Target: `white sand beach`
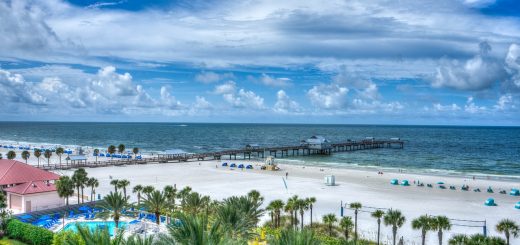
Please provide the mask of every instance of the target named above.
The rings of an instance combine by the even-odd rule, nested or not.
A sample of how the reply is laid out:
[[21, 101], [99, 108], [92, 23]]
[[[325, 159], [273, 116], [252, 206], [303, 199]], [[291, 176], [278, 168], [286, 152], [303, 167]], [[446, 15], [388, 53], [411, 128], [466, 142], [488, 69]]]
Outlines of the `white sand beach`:
[[[339, 216], [341, 202], [359, 202], [368, 207], [400, 209], [407, 218], [406, 224], [399, 230], [399, 235], [416, 245], [420, 240], [420, 232], [412, 230], [410, 221], [423, 214], [436, 215], [445, 215], [452, 219], [475, 220], [487, 220], [488, 234], [497, 235], [494, 226], [501, 218], [512, 218], [518, 221], [520, 210], [514, 209], [514, 205], [520, 198], [498, 193], [502, 189], [508, 191], [512, 188], [519, 188], [519, 184], [514, 182], [453, 177], [425, 176], [416, 174], [386, 173], [379, 175], [374, 171], [311, 167], [292, 165], [279, 165], [282, 170], [274, 172], [258, 170], [261, 162], [249, 162], [255, 166], [256, 170], [232, 170], [228, 167], [221, 167], [221, 161], [136, 165], [116, 167], [88, 168], [89, 176], [98, 178], [100, 183], [97, 193], [105, 195], [114, 189], [109, 183], [111, 178], [118, 179], [128, 179], [132, 186], [137, 184], [154, 186], [159, 189], [166, 185], [176, 185], [179, 190], [185, 186], [191, 186], [193, 190], [219, 200], [234, 195], [243, 195], [253, 189], [258, 190], [265, 198], [265, 205], [274, 199], [286, 199], [293, 195], [318, 198], [314, 211], [314, 220], [321, 220], [322, 214], [333, 213]], [[376, 221], [366, 212], [361, 212], [359, 218], [360, 233], [365, 237], [375, 239]], [[454, 233], [462, 233], [470, 234], [482, 232], [482, 227], [471, 227], [453, 226], [452, 230], [445, 235], [446, 240]], [[390, 185], [392, 178], [409, 180], [412, 185], [407, 187]], [[323, 177], [330, 174], [336, 175], [336, 186], [325, 186]], [[382, 227], [383, 240], [391, 240], [391, 231], [389, 227]], [[441, 189], [435, 184], [439, 181], [444, 181], [447, 187], [454, 185], [458, 190]], [[433, 188], [426, 187], [418, 187], [413, 184], [414, 180], [433, 184]], [[498, 206], [490, 207], [483, 204], [488, 197], [494, 198]], [[432, 244], [437, 241], [437, 236], [432, 231], [427, 238]], [[462, 184], [470, 185], [470, 191], [460, 191]], [[286, 190], [283, 179], [287, 171], [289, 173]], [[474, 225], [478, 223], [453, 221], [453, 223]], [[489, 185], [496, 191], [491, 194], [486, 192]], [[345, 215], [353, 216], [353, 210], [345, 210]], [[72, 175], [72, 170], [59, 172], [63, 174]], [[483, 192], [477, 193], [472, 190], [479, 187]], [[90, 190], [86, 190], [85, 196], [90, 194]], [[308, 213], [305, 222], [309, 222]], [[249, 161], [233, 161], [243, 163]], [[264, 220], [269, 219], [266, 214]]]

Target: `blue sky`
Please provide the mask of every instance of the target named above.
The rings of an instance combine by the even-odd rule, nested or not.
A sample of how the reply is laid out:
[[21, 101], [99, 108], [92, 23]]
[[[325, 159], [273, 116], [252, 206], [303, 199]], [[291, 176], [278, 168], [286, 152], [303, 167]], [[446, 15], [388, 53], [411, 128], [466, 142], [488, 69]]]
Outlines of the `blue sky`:
[[44, 1], [0, 1], [0, 120], [69, 121], [144, 121], [302, 123], [430, 124], [457, 125], [520, 125], [520, 8], [520, 4], [513, 0], [364, 1], [360, 0], [342, 1], [261, 0], [251, 1], [139, 1], [135, 0], [107, 1], [54, 0]]

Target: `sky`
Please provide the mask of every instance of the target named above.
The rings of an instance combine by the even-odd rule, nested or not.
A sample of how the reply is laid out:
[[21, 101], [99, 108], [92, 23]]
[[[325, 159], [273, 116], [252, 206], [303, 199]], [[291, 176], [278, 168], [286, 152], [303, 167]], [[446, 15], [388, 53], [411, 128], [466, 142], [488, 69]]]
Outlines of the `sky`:
[[317, 1], [295, 0], [247, 0], [243, 1], [211, 0], [146, 1], [136, 0], [48, 0], [44, 1], [0, 0], [0, 121], [101, 121], [283, 123], [398, 124], [520, 126], [520, 3], [515, 0], [343, 0]]

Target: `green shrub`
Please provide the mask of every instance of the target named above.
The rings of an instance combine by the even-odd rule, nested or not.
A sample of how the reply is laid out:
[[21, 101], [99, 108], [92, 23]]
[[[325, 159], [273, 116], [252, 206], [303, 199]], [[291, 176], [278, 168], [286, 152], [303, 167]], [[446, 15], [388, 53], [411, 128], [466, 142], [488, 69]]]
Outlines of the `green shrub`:
[[54, 233], [44, 228], [34, 226], [30, 224], [24, 223], [16, 219], [12, 219], [8, 221], [7, 229], [7, 233], [11, 238], [19, 240], [35, 245], [50, 245], [52, 244]]
[[62, 231], [55, 234], [54, 233], [53, 244], [56, 245], [60, 245], [65, 244], [65, 241], [73, 242], [75, 244], [83, 245], [87, 244], [85, 242], [77, 232], [67, 231]]

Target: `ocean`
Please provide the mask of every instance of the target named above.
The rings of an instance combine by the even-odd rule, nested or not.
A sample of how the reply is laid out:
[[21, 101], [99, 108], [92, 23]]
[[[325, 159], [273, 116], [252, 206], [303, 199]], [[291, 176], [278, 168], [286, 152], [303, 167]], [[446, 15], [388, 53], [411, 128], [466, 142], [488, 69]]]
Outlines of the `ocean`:
[[360, 140], [366, 137], [374, 137], [378, 139], [386, 139], [398, 137], [406, 141], [404, 149], [381, 149], [339, 153], [335, 153], [330, 156], [292, 157], [279, 160], [283, 162], [304, 165], [397, 170], [420, 173], [456, 175], [476, 175], [516, 179], [520, 177], [520, 127], [473, 127], [451, 126], [399, 126], [377, 125], [333, 125], [279, 124], [220, 124], [198, 123], [97, 123], [65, 122], [0, 122], [0, 144], [15, 144], [83, 146], [104, 149], [111, 144], [125, 144], [127, 148], [138, 147], [145, 152], [156, 152], [174, 149], [178, 149], [188, 152], [202, 152], [241, 148], [252, 143], [262, 146], [298, 145], [300, 141], [314, 135], [321, 135], [333, 142], [352, 140]]

